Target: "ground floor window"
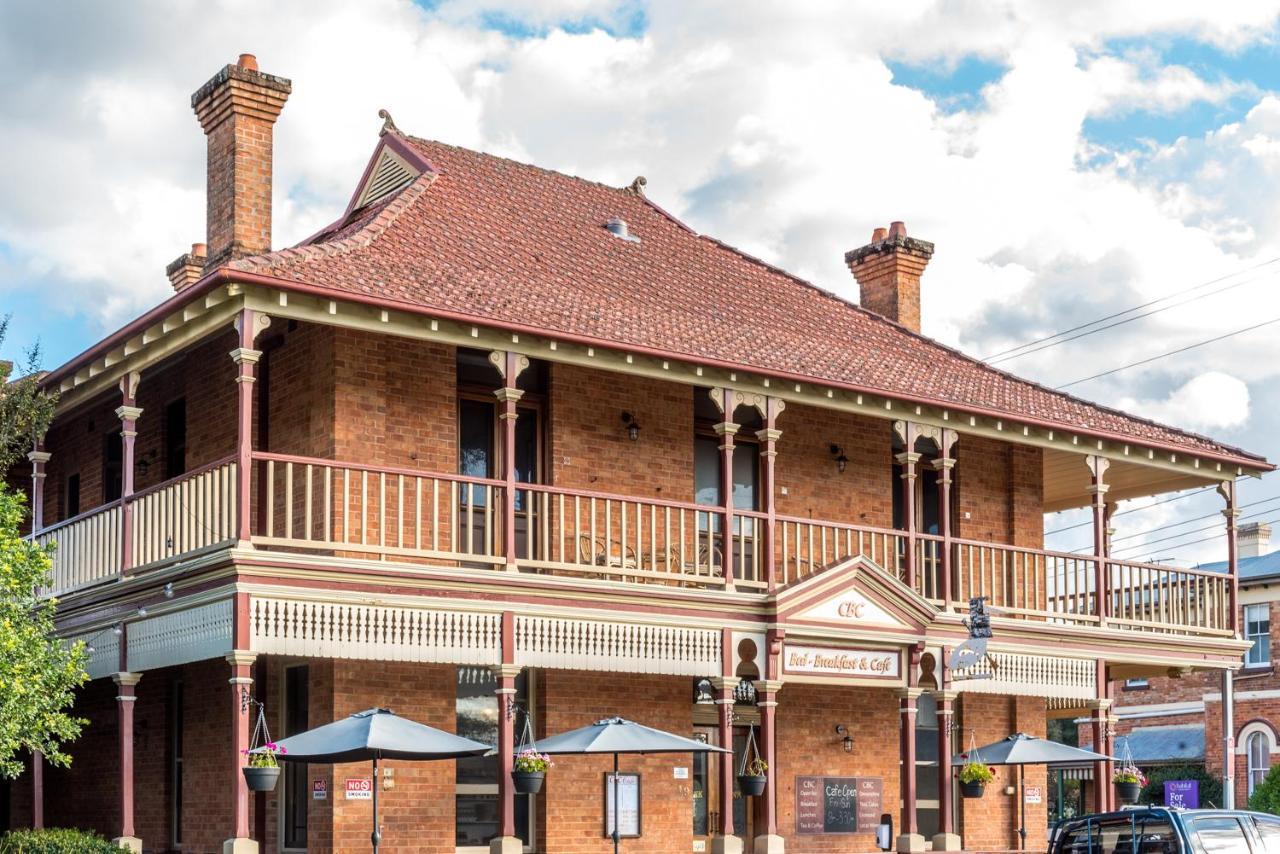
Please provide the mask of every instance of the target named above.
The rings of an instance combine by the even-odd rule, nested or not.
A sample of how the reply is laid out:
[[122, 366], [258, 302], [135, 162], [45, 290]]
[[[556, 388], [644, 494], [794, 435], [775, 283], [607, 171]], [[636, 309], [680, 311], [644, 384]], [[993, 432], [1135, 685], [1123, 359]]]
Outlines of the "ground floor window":
[[[463, 757], [456, 761], [455, 804], [455, 843], [459, 852], [487, 852], [489, 841], [499, 834], [500, 804], [498, 793], [498, 760], [496, 756]], [[458, 667], [456, 693], [456, 734], [481, 742], [496, 743], [500, 716], [495, 690], [498, 685], [491, 671], [484, 667]], [[533, 796], [517, 795], [515, 799], [516, 833], [527, 850], [531, 849], [533, 838]], [[524, 729], [526, 711], [530, 706], [530, 681], [525, 670], [516, 679], [515, 716], [512, 722], [516, 736]]]
[[176, 680], [171, 684], [169, 711], [169, 777], [171, 806], [170, 815], [170, 843], [176, 849], [182, 845], [184, 726], [184, 686], [182, 680]]
[[936, 701], [932, 695], [925, 693], [917, 699], [916, 732], [916, 780], [918, 833], [929, 839], [938, 832], [940, 827], [939, 764], [939, 720]]
[[1262, 782], [1270, 768], [1270, 758], [1269, 743], [1265, 734], [1261, 732], [1254, 732], [1247, 739], [1247, 769], [1248, 795], [1252, 795], [1256, 786]]

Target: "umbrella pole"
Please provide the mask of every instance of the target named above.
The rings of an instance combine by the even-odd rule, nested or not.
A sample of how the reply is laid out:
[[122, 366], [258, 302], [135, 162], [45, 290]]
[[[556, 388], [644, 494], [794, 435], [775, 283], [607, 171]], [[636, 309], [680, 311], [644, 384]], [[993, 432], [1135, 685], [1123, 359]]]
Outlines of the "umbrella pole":
[[1018, 765], [1020, 812], [1020, 826], [1019, 830], [1020, 842], [1020, 850], [1025, 851], [1026, 836], [1025, 817], [1026, 795], [1025, 790], [1024, 769], [1024, 765]]
[[614, 801], [614, 817], [613, 840], [614, 854], [618, 854], [619, 850], [620, 836], [620, 820], [621, 806], [619, 797], [618, 762], [618, 754], [614, 753], [613, 757], [614, 761], [613, 787]]
[[372, 799], [373, 823], [373, 830], [371, 834], [372, 850], [374, 854], [378, 854], [381, 836], [378, 821], [378, 791], [379, 787], [378, 772], [378, 757], [375, 755], [373, 762]]

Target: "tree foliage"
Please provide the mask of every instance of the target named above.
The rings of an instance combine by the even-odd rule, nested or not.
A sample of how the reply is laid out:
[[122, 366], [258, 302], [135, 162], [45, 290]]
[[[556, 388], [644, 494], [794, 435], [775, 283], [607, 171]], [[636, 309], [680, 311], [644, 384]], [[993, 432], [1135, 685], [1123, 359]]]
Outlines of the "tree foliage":
[[1249, 809], [1257, 811], [1280, 815], [1280, 765], [1273, 765], [1264, 778], [1254, 789], [1253, 793], [1249, 796], [1248, 805]]
[[38, 591], [50, 582], [50, 551], [20, 538], [19, 527], [25, 513], [25, 499], [0, 485], [0, 777], [15, 777], [22, 772], [24, 753], [37, 750], [53, 765], [68, 765], [70, 760], [62, 745], [77, 738], [85, 721], [68, 714], [76, 689], [88, 679], [84, 669], [86, 655], [83, 643], [67, 644], [56, 638], [54, 620], [55, 599], [39, 597]]
[[[39, 373], [40, 354], [38, 344], [26, 353], [17, 378], [13, 379], [15, 368], [12, 362], [0, 361], [0, 476], [6, 475], [17, 461], [23, 458], [32, 448], [33, 439], [38, 436], [42, 437], [52, 420], [55, 398], [39, 389]], [[0, 318], [0, 345], [5, 340], [10, 317]]]

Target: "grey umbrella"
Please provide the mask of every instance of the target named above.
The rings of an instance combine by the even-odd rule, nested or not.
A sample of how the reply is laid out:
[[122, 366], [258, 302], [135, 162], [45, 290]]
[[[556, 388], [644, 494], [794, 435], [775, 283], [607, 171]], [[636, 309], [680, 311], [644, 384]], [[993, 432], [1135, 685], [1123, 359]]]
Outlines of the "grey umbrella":
[[612, 754], [614, 770], [613, 783], [614, 821], [612, 837], [615, 854], [619, 849], [620, 835], [619, 831], [621, 806], [618, 797], [618, 754], [718, 752], [729, 753], [727, 749], [663, 731], [617, 717], [599, 720], [592, 724], [538, 741], [536, 749], [542, 753], [559, 755], [570, 754]]
[[998, 742], [972, 749], [953, 758], [953, 763], [962, 765], [972, 759], [980, 759], [984, 764], [1018, 766], [1018, 777], [1020, 826], [1019, 831], [1021, 847], [1025, 848], [1026, 833], [1025, 822], [1025, 796], [1021, 766], [1032, 764], [1109, 761], [1112, 757], [1021, 733], [1015, 733]]
[[381, 835], [378, 824], [378, 763], [380, 759], [429, 760], [449, 759], [483, 754], [491, 750], [491, 746], [430, 727], [396, 715], [387, 709], [376, 708], [367, 710], [284, 739], [277, 743], [277, 759], [285, 762], [340, 763], [372, 760], [373, 766], [373, 787], [372, 791], [373, 829], [371, 836], [373, 852], [378, 852]]

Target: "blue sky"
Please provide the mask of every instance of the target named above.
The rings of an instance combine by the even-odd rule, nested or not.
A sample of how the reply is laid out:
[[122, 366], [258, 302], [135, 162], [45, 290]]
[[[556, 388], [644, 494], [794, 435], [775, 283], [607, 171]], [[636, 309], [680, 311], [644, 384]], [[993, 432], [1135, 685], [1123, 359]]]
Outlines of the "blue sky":
[[[204, 141], [188, 105], [190, 93], [239, 52], [255, 52], [263, 69], [295, 80], [276, 133], [275, 245], [289, 245], [335, 218], [372, 150], [383, 106], [411, 133], [511, 156], [621, 186], [643, 173], [651, 196], [690, 224], [850, 298], [857, 296], [841, 256], [895, 218], [938, 247], [924, 282], [924, 332], [978, 356], [1280, 257], [1280, 68], [1274, 9], [1265, 4], [991, 2], [815, 3], [564, 0], [443, 0], [419, 6], [407, 0], [286, 0], [265, 7], [242, 0], [140, 2], [112, 9], [87, 0], [54, 11], [36, 0], [18, 0], [0, 28], [0, 75], [22, 83], [0, 90], [0, 305], [14, 320], [1, 354], [12, 359], [38, 338], [52, 368], [166, 297], [165, 265], [204, 235]], [[1280, 457], [1280, 336], [1244, 336], [1073, 388], [1078, 394]], [[1236, 291], [1003, 365], [1051, 387], [1280, 314], [1279, 275], [1258, 277]], [[1162, 507], [1125, 517], [1158, 526], [1181, 511]], [[1178, 552], [1186, 560], [1213, 557], [1211, 544]], [[1277, 491], [1267, 481], [1246, 490]]]

